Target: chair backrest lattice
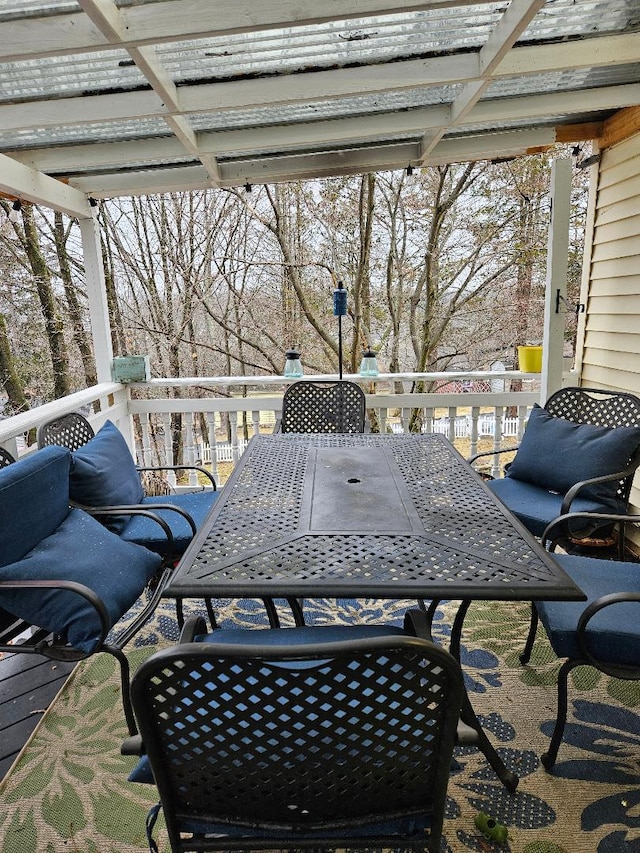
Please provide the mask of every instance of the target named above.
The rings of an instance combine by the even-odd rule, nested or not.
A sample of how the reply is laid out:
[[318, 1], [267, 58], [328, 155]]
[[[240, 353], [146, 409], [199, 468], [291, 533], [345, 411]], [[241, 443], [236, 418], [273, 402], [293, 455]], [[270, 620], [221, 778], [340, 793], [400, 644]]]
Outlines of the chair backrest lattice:
[[79, 413], [70, 413], [41, 425], [38, 430], [37, 441], [40, 448], [51, 445], [59, 445], [67, 448], [72, 452], [85, 445], [95, 434], [93, 428], [87, 419]]
[[462, 689], [459, 665], [445, 650], [417, 638], [397, 636], [318, 645], [272, 647], [218, 644], [185, 644], [155, 654], [142, 665], [133, 679], [132, 698], [142, 737], [161, 796], [170, 835], [180, 833], [180, 820], [231, 823], [252, 827], [277, 828], [299, 832], [346, 827], [406, 814], [432, 814], [437, 833], [441, 828]]
[[559, 390], [549, 397], [544, 407], [551, 415], [580, 424], [588, 424], [612, 428], [634, 426], [640, 426], [640, 399], [629, 393], [574, 387], [568, 387]]
[[14, 457], [6, 450], [0, 446], [0, 469], [4, 468], [16, 461]]
[[365, 430], [366, 400], [363, 390], [355, 383], [346, 380], [332, 381], [312, 381], [302, 380], [290, 385], [284, 393], [281, 428], [281, 432], [312, 433], [359, 433]]
[[[587, 424], [613, 429], [623, 427], [640, 427], [640, 398], [630, 393], [579, 387], [566, 387], [552, 394], [546, 402], [544, 408], [551, 415], [579, 424]], [[619, 497], [626, 502], [629, 496], [633, 480], [633, 474], [621, 481], [617, 491]], [[640, 445], [629, 462], [634, 463], [640, 462]]]

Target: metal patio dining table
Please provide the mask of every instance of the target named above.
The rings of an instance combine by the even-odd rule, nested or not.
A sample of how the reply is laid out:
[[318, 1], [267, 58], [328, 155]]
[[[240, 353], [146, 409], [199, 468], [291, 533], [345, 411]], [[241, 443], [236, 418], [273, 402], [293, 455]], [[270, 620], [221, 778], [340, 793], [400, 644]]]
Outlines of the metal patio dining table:
[[[452, 651], [458, 653], [464, 613], [472, 600], [584, 600], [584, 594], [491, 491], [443, 435], [314, 434], [289, 433], [253, 437], [205, 523], [185, 553], [163, 596], [174, 598], [263, 598], [266, 603], [283, 597], [294, 603], [309, 597], [413, 599], [433, 601], [461, 600], [452, 633]], [[462, 718], [478, 731], [481, 749], [508, 789], [516, 789], [517, 777], [506, 769], [482, 731], [467, 700]]]

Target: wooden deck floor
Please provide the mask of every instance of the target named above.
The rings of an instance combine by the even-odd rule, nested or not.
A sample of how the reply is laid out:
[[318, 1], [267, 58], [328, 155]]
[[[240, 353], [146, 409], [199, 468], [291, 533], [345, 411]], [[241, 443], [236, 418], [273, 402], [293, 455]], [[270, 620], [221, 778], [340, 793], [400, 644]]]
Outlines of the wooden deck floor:
[[16, 654], [8, 654], [0, 657], [0, 779], [4, 777], [41, 718], [43, 713], [55, 697], [76, 664], [48, 660], [38, 655]]

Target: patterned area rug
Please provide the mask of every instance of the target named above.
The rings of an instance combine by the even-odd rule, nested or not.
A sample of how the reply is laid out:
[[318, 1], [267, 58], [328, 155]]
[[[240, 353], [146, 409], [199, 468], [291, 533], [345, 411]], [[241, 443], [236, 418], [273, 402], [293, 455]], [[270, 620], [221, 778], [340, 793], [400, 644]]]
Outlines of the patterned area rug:
[[[508, 851], [524, 853], [639, 853], [640, 845], [640, 686], [609, 679], [585, 667], [576, 670], [570, 697], [570, 717], [553, 774], [548, 774], [538, 759], [547, 746], [555, 710], [555, 681], [558, 665], [541, 628], [530, 667], [521, 667], [517, 659], [528, 624], [528, 605], [474, 602], [468, 614], [463, 637], [463, 667], [474, 707], [508, 766], [521, 777], [516, 794], [507, 793], [476, 749], [458, 749], [451, 777], [443, 851]], [[118, 674], [109, 655], [99, 655], [79, 665], [0, 788], [0, 849], [5, 853], [139, 853], [147, 850], [144, 832], [146, 811], [156, 800], [153, 789], [125, 781], [136, 759], [120, 756], [119, 748], [126, 732], [121, 711]], [[394, 621], [399, 624], [410, 602], [305, 601], [305, 614], [309, 623]], [[128, 651], [133, 669], [156, 648], [176, 642], [177, 628], [170, 603], [163, 603], [150, 624], [138, 635]], [[221, 601], [217, 607], [221, 624], [255, 626], [265, 619], [258, 601]], [[508, 826], [509, 840], [501, 846], [481, 835], [473, 821], [481, 810]], [[454, 604], [445, 604], [437, 614], [434, 636], [446, 645]], [[159, 833], [161, 853], [169, 851], [162, 827]]]

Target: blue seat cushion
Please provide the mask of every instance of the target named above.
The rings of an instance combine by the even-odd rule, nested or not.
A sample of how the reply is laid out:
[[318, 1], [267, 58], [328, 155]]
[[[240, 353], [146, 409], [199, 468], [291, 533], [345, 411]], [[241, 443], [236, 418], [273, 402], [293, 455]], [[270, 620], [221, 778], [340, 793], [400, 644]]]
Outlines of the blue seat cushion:
[[[612, 428], [576, 423], [550, 415], [546, 410], [538, 406], [534, 406], [527, 423], [521, 444], [509, 468], [508, 477], [534, 484], [544, 489], [565, 494], [572, 486], [581, 481], [621, 471], [626, 467], [640, 443], [640, 427], [624, 427]], [[625, 511], [616, 496], [617, 481], [587, 486], [581, 493], [582, 498], [601, 502], [612, 511]]]
[[42, 449], [0, 470], [0, 566], [13, 563], [21, 559], [40, 541], [54, 532], [69, 512], [69, 473], [72, 456], [67, 448], [50, 446]]
[[254, 644], [272, 646], [313, 644], [331, 642], [341, 642], [354, 639], [369, 639], [374, 637], [403, 636], [407, 633], [401, 627], [390, 625], [319, 625], [272, 629], [270, 628], [244, 629], [237, 628], [219, 629], [211, 633], [194, 637], [194, 642], [211, 642], [229, 644], [250, 645]]
[[[195, 635], [194, 642], [212, 642], [229, 644], [250, 645], [254, 644], [270, 646], [312, 644], [378, 637], [405, 635], [405, 631], [400, 627], [389, 625], [329, 625], [327, 626], [302, 626], [293, 628], [263, 629], [219, 629], [209, 634]], [[143, 756], [129, 776], [128, 781], [150, 784], [155, 783], [148, 757]], [[311, 662], [299, 662], [300, 667], [311, 666]], [[225, 835], [229, 832], [228, 826]]]
[[[509, 477], [487, 481], [487, 485], [496, 496], [514, 513], [530, 532], [537, 536], [541, 536], [548, 524], [559, 516], [564, 495], [548, 491], [534, 484]], [[579, 496], [571, 503], [570, 512], [600, 512], [609, 511], [605, 503], [585, 499]], [[579, 522], [575, 522], [577, 534]]]
[[[67, 516], [51, 535], [44, 538], [23, 558], [0, 568], [0, 580], [63, 580], [81, 583], [93, 590], [103, 602], [108, 613], [109, 627], [113, 626], [139, 598], [147, 583], [159, 569], [162, 561], [160, 557], [148, 550], [123, 541], [94, 518], [81, 510], [67, 508]], [[95, 610], [85, 599], [70, 591], [26, 589], [0, 591], [0, 603], [2, 608], [34, 625], [60, 635], [73, 647], [88, 654], [95, 650], [100, 637], [100, 622]]]
[[[97, 434], [85, 445], [73, 452], [69, 487], [71, 500], [79, 504], [91, 507], [138, 504], [143, 500], [144, 493], [139, 474], [128, 446], [123, 436], [111, 421], [107, 420]], [[105, 526], [117, 533], [121, 533], [128, 522], [128, 516], [104, 516], [99, 518]]]
[[310, 838], [334, 838], [347, 837], [351, 838], [397, 836], [397, 844], [405, 839], [413, 839], [424, 843], [425, 835], [431, 824], [430, 814], [420, 814], [400, 817], [382, 822], [368, 823], [357, 827], [329, 828], [325, 831], [312, 833], [289, 832], [275, 829], [262, 830], [238, 825], [208, 823], [186, 820], [179, 822], [180, 831], [185, 832], [217, 834], [231, 838], [261, 838], [288, 839], [292, 841], [296, 838], [304, 838], [307, 844]]
[[[144, 497], [140, 504], [145, 508], [152, 510], [169, 524], [174, 537], [174, 553], [182, 554], [193, 537], [192, 529], [184, 517], [177, 513], [169, 510], [154, 510], [154, 504], [169, 504], [182, 508], [192, 517], [197, 529], [199, 529], [219, 495], [218, 491], [207, 490], [198, 492], [169, 495]], [[161, 526], [146, 516], [129, 516], [120, 534], [125, 541], [141, 544], [157, 553], [165, 555], [168, 549], [167, 539]]]
[[[588, 602], [535, 602], [539, 615], [555, 653], [562, 658], [577, 658], [582, 657], [575, 637], [578, 621], [588, 604], [605, 595], [618, 592], [640, 592], [640, 564], [616, 562], [573, 555], [553, 554], [552, 556], [588, 597]], [[589, 623], [586, 633], [589, 650], [596, 658], [610, 663], [639, 665], [640, 659], [640, 603], [624, 603], [608, 607], [596, 614]]]

